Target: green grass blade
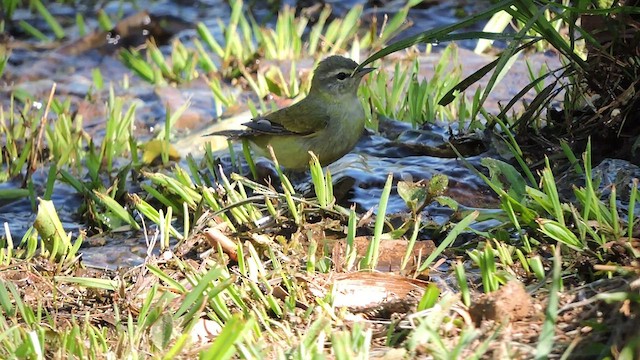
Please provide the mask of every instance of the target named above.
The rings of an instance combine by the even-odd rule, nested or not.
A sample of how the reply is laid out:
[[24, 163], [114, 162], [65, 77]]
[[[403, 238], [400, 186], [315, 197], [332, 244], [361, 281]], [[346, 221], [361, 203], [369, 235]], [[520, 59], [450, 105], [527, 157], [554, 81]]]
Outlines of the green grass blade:
[[428, 257], [422, 265], [418, 271], [420, 272], [425, 271], [434, 260], [457, 238], [459, 234], [466, 230], [469, 225], [479, 216], [479, 212], [477, 210], [472, 212], [463, 219], [457, 224], [453, 228], [441, 243]]

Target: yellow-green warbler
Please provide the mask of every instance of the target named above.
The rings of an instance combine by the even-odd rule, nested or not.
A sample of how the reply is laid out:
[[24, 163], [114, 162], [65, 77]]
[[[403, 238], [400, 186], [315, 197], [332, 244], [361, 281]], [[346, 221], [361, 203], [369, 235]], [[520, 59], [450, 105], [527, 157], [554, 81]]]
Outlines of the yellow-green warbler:
[[254, 150], [260, 155], [268, 157], [267, 145], [271, 145], [280, 164], [291, 170], [302, 170], [308, 168], [310, 158], [308, 152], [311, 151], [317, 155], [322, 166], [332, 163], [353, 149], [363, 132], [365, 121], [365, 114], [357, 95], [357, 91], [361, 78], [375, 68], [363, 68], [355, 71], [358, 65], [355, 61], [341, 56], [330, 56], [320, 62], [314, 72], [310, 91], [308, 95], [298, 103], [257, 118], [243, 124], [248, 129], [240, 130], [230, 130], [215, 132], [207, 135], [224, 136], [234, 139], [248, 139]]

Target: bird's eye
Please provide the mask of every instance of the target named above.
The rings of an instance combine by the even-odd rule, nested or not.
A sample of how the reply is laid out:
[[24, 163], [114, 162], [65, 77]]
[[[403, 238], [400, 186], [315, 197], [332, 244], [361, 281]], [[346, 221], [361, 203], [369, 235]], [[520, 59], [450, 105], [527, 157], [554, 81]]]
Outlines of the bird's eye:
[[344, 72], [341, 72], [336, 75], [336, 76], [338, 80], [343, 80], [349, 77], [349, 74], [348, 74]]

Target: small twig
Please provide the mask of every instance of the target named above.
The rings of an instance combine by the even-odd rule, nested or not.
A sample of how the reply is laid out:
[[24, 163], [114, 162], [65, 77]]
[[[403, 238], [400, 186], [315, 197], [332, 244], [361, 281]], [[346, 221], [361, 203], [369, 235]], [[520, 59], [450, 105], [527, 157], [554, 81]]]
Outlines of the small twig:
[[[58, 84], [54, 82], [52, 86], [43, 117], [42, 117], [38, 131], [38, 136], [36, 144], [35, 142], [36, 150], [40, 148], [44, 131], [45, 126], [47, 122], [48, 115], [55, 92], [57, 85]], [[32, 166], [34, 170], [35, 164], [37, 161], [37, 150], [33, 156], [34, 162]]]

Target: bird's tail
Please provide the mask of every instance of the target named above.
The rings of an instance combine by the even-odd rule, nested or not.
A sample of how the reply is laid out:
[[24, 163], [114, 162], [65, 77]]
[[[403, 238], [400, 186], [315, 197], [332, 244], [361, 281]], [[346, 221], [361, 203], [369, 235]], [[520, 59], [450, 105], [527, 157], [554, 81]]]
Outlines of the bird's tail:
[[230, 139], [239, 139], [245, 137], [249, 135], [249, 132], [245, 130], [221, 130], [223, 131], [218, 131], [211, 133], [203, 135], [206, 136], [222, 136], [226, 137]]

